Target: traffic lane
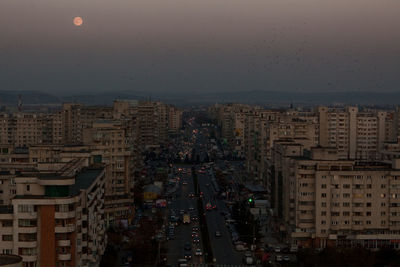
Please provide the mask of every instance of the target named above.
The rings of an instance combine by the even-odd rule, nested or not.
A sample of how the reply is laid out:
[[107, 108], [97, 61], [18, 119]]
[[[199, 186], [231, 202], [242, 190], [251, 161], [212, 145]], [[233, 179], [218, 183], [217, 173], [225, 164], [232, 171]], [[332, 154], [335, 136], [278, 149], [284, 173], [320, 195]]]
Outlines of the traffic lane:
[[[230, 233], [225, 224], [225, 218], [220, 214], [219, 210], [206, 211], [206, 219], [208, 227], [211, 244], [213, 251], [215, 257], [218, 263], [223, 264], [240, 264], [242, 260], [242, 254], [234, 250], [234, 248], [231, 240]], [[203, 201], [204, 205], [209, 201], [207, 199], [211, 199], [214, 193], [213, 189], [209, 189], [205, 184], [210, 182], [211, 177], [208, 175], [201, 175], [201, 179], [200, 186], [204, 193]], [[216, 231], [220, 231], [222, 235], [221, 237], [216, 237], [215, 234]], [[226, 210], [226, 208], [219, 202], [219, 208]]]
[[[169, 240], [167, 246], [168, 244], [168, 264], [176, 264], [179, 258], [184, 258], [184, 242], [191, 242], [190, 238], [191, 236], [191, 230], [185, 225], [180, 225], [175, 228], [175, 239]], [[189, 179], [188, 181], [188, 185], [182, 185], [182, 179], [178, 182], [180, 183], [177, 192], [178, 196], [175, 200], [171, 202], [170, 214], [171, 216], [171, 209], [175, 209], [175, 215], [180, 216], [180, 210], [187, 208], [187, 199], [186, 197], [189, 184]], [[187, 178], [187, 175], [180, 174], [180, 178]]]
[[[199, 244], [193, 244], [191, 235], [192, 233], [192, 227], [196, 224], [192, 222], [191, 224], [185, 225], [181, 224], [180, 226], [176, 227], [176, 236], [175, 240], [171, 240], [168, 245], [171, 254], [168, 261], [169, 264], [175, 264], [177, 260], [184, 257], [185, 250], [184, 249], [184, 244], [187, 242], [191, 243], [192, 247], [191, 253], [192, 257], [192, 262], [197, 263], [203, 263], [203, 258], [195, 255], [195, 249], [200, 248], [203, 252], [203, 247], [201, 243]], [[189, 198], [188, 195], [190, 192], [194, 192], [194, 188], [193, 179], [191, 178], [191, 174], [187, 173], [185, 174], [181, 173], [180, 176], [182, 179], [178, 182], [180, 183], [179, 190], [179, 196], [174, 203], [170, 206], [177, 211], [177, 215], [181, 217], [180, 210], [184, 210], [185, 212], [189, 212], [189, 207], [193, 207], [195, 209], [191, 212], [198, 215], [198, 211], [197, 211], [194, 198]], [[182, 185], [183, 180], [187, 181], [187, 185]]]
[[[167, 260], [168, 264], [175, 265], [178, 260], [178, 259], [182, 257], [182, 251], [183, 247], [179, 247], [183, 244], [184, 240], [184, 234], [181, 230], [179, 226], [175, 227], [175, 232], [174, 239], [168, 241], [167, 245], [168, 249], [168, 255]], [[180, 184], [177, 193], [180, 195], [172, 201], [170, 206], [169, 215], [173, 214], [179, 216], [179, 210], [181, 206], [181, 199], [182, 189]], [[172, 213], [171, 210], [175, 210], [176, 212], [177, 213]]]

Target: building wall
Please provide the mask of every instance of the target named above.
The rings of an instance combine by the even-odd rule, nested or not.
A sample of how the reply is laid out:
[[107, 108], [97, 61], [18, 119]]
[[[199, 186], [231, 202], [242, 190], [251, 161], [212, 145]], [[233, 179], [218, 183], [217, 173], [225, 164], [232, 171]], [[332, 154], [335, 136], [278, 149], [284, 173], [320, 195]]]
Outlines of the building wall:
[[39, 250], [39, 258], [40, 266], [56, 266], [56, 257], [55, 226], [55, 209], [54, 205], [41, 205], [38, 210], [39, 216], [38, 229], [40, 236], [38, 237], [40, 245]]

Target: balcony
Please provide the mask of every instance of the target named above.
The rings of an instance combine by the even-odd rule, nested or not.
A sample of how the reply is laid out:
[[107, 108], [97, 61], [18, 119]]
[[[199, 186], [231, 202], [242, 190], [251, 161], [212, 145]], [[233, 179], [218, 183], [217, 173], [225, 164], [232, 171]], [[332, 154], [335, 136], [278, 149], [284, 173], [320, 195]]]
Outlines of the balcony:
[[307, 211], [314, 210], [315, 210], [315, 206], [313, 205], [302, 205], [300, 203], [298, 209], [301, 210]]
[[364, 212], [365, 208], [363, 207], [359, 207], [353, 206], [352, 211], [355, 212]]
[[37, 261], [37, 255], [22, 255], [22, 258], [23, 262], [33, 262]]
[[329, 234], [329, 237], [327, 237], [331, 240], [336, 240], [337, 239], [337, 235], [335, 234]]
[[55, 229], [55, 233], [67, 233], [74, 232], [75, 230], [75, 225], [71, 224], [72, 225], [60, 226], [56, 226]]
[[17, 243], [18, 247], [23, 248], [36, 248], [37, 246], [37, 241], [20, 241]]
[[362, 189], [354, 189], [352, 190], [353, 194], [353, 199], [362, 199], [364, 196], [364, 190]]
[[69, 247], [71, 245], [71, 241], [69, 240], [58, 240], [57, 243], [58, 246], [63, 247]]
[[298, 225], [299, 228], [314, 228], [315, 226], [315, 224], [310, 222], [299, 222]]
[[311, 237], [311, 233], [305, 232], [292, 232], [291, 235], [292, 238], [304, 238]]
[[363, 224], [358, 225], [354, 224], [353, 224], [351, 228], [353, 229], [351, 230], [363, 230], [365, 228]]
[[300, 220], [313, 220], [315, 219], [313, 214], [299, 214], [299, 216], [298, 216]]
[[37, 233], [37, 227], [19, 227], [18, 230], [19, 233]]
[[13, 228], [11, 227], [3, 227], [1, 231], [2, 234], [5, 235], [12, 235], [13, 233]]
[[298, 201], [314, 201], [315, 199], [315, 197], [313, 196], [299, 196], [298, 199]]
[[18, 218], [21, 219], [37, 219], [37, 212], [26, 212], [22, 213], [18, 213]]
[[62, 261], [66, 261], [71, 260], [71, 254], [58, 254], [58, 260]]
[[74, 218], [75, 216], [75, 211], [69, 211], [67, 212], [55, 212], [55, 219], [63, 219]]

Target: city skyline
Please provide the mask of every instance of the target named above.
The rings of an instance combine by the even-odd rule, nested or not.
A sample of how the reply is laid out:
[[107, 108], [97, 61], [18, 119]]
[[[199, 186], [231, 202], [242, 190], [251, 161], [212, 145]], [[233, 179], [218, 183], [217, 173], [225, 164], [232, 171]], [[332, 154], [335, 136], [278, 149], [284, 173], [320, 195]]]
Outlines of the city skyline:
[[[37, 90], [49, 93], [69, 93], [124, 90], [137, 90], [160, 93], [167, 92], [227, 92], [255, 90], [303, 92], [314, 92], [357, 91], [361, 92], [378, 91], [395, 92], [399, 91], [398, 71], [400, 36], [396, 26], [400, 21], [396, 11], [400, 9], [400, 3], [396, 1], [336, 1], [328, 4], [313, 0], [295, 1], [231, 1], [227, 2], [170, 0], [162, 1], [77, 1], [62, 3], [39, 0], [32, 2], [7, 0], [2, 2], [0, 13], [1, 50], [0, 75], [0, 90]], [[78, 16], [83, 18], [83, 24], [78, 27], [72, 21]]]

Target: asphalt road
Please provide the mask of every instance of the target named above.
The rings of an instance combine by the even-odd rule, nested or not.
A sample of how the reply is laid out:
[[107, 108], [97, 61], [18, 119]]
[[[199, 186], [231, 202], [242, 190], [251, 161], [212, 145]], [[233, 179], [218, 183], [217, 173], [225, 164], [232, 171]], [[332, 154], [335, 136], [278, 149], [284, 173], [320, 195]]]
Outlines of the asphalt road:
[[[197, 256], [194, 254], [197, 248], [200, 248], [203, 252], [202, 243], [196, 244], [192, 242], [192, 226], [198, 226], [198, 222], [192, 222], [189, 224], [181, 224], [175, 227], [175, 239], [169, 240], [167, 243], [168, 250], [167, 259], [167, 263], [171, 265], [175, 265], [179, 259], [184, 258], [184, 245], [187, 241], [192, 244], [192, 260], [189, 262], [196, 263], [200, 263], [204, 262], [203, 257], [201, 256]], [[195, 210], [190, 212], [191, 215], [195, 213], [198, 217], [197, 206], [196, 208], [195, 198], [188, 197], [189, 192], [194, 192], [193, 180], [190, 174], [186, 173], [187, 174], [178, 173], [177, 176], [181, 178], [178, 189], [176, 192], [177, 196], [168, 206], [168, 219], [171, 214], [171, 210], [176, 210], [175, 214], [181, 218], [180, 210], [189, 211], [189, 207], [193, 207]], [[188, 184], [183, 186], [182, 181], [186, 181]], [[185, 167], [188, 171], [191, 168], [187, 166]], [[199, 233], [200, 240], [201, 242], [201, 237]], [[176, 167], [182, 167], [181, 165]]]
[[[205, 174], [198, 174], [199, 180], [200, 189], [203, 193], [203, 201], [204, 207], [208, 201], [211, 201], [212, 205], [217, 205], [217, 209], [210, 211], [206, 211], [206, 218], [213, 252], [216, 263], [221, 264], [241, 264], [242, 260], [243, 254], [236, 251], [233, 246], [231, 238], [230, 233], [225, 224], [225, 220], [224, 216], [219, 213], [222, 211], [226, 211], [228, 210], [224, 202], [216, 198], [214, 199], [215, 192], [213, 187], [211, 184], [211, 176], [207, 173]], [[222, 236], [217, 238], [215, 235], [216, 230], [220, 232]], [[210, 186], [206, 186], [207, 183]]]
[[[234, 248], [229, 231], [225, 224], [225, 219], [223, 215], [221, 215], [221, 211], [228, 211], [225, 203], [217, 198], [217, 193], [211, 183], [211, 177], [210, 170], [206, 170], [205, 173], [197, 173], [200, 189], [203, 193], [203, 202], [204, 208], [209, 201], [218, 208], [211, 211], [206, 211], [206, 219], [214, 257], [217, 264], [227, 264], [238, 265], [242, 263], [243, 253], [237, 252]], [[199, 131], [196, 141], [195, 147], [202, 159], [205, 156], [207, 144], [208, 139]], [[216, 230], [220, 232], [222, 236], [217, 238], [215, 235]]]

